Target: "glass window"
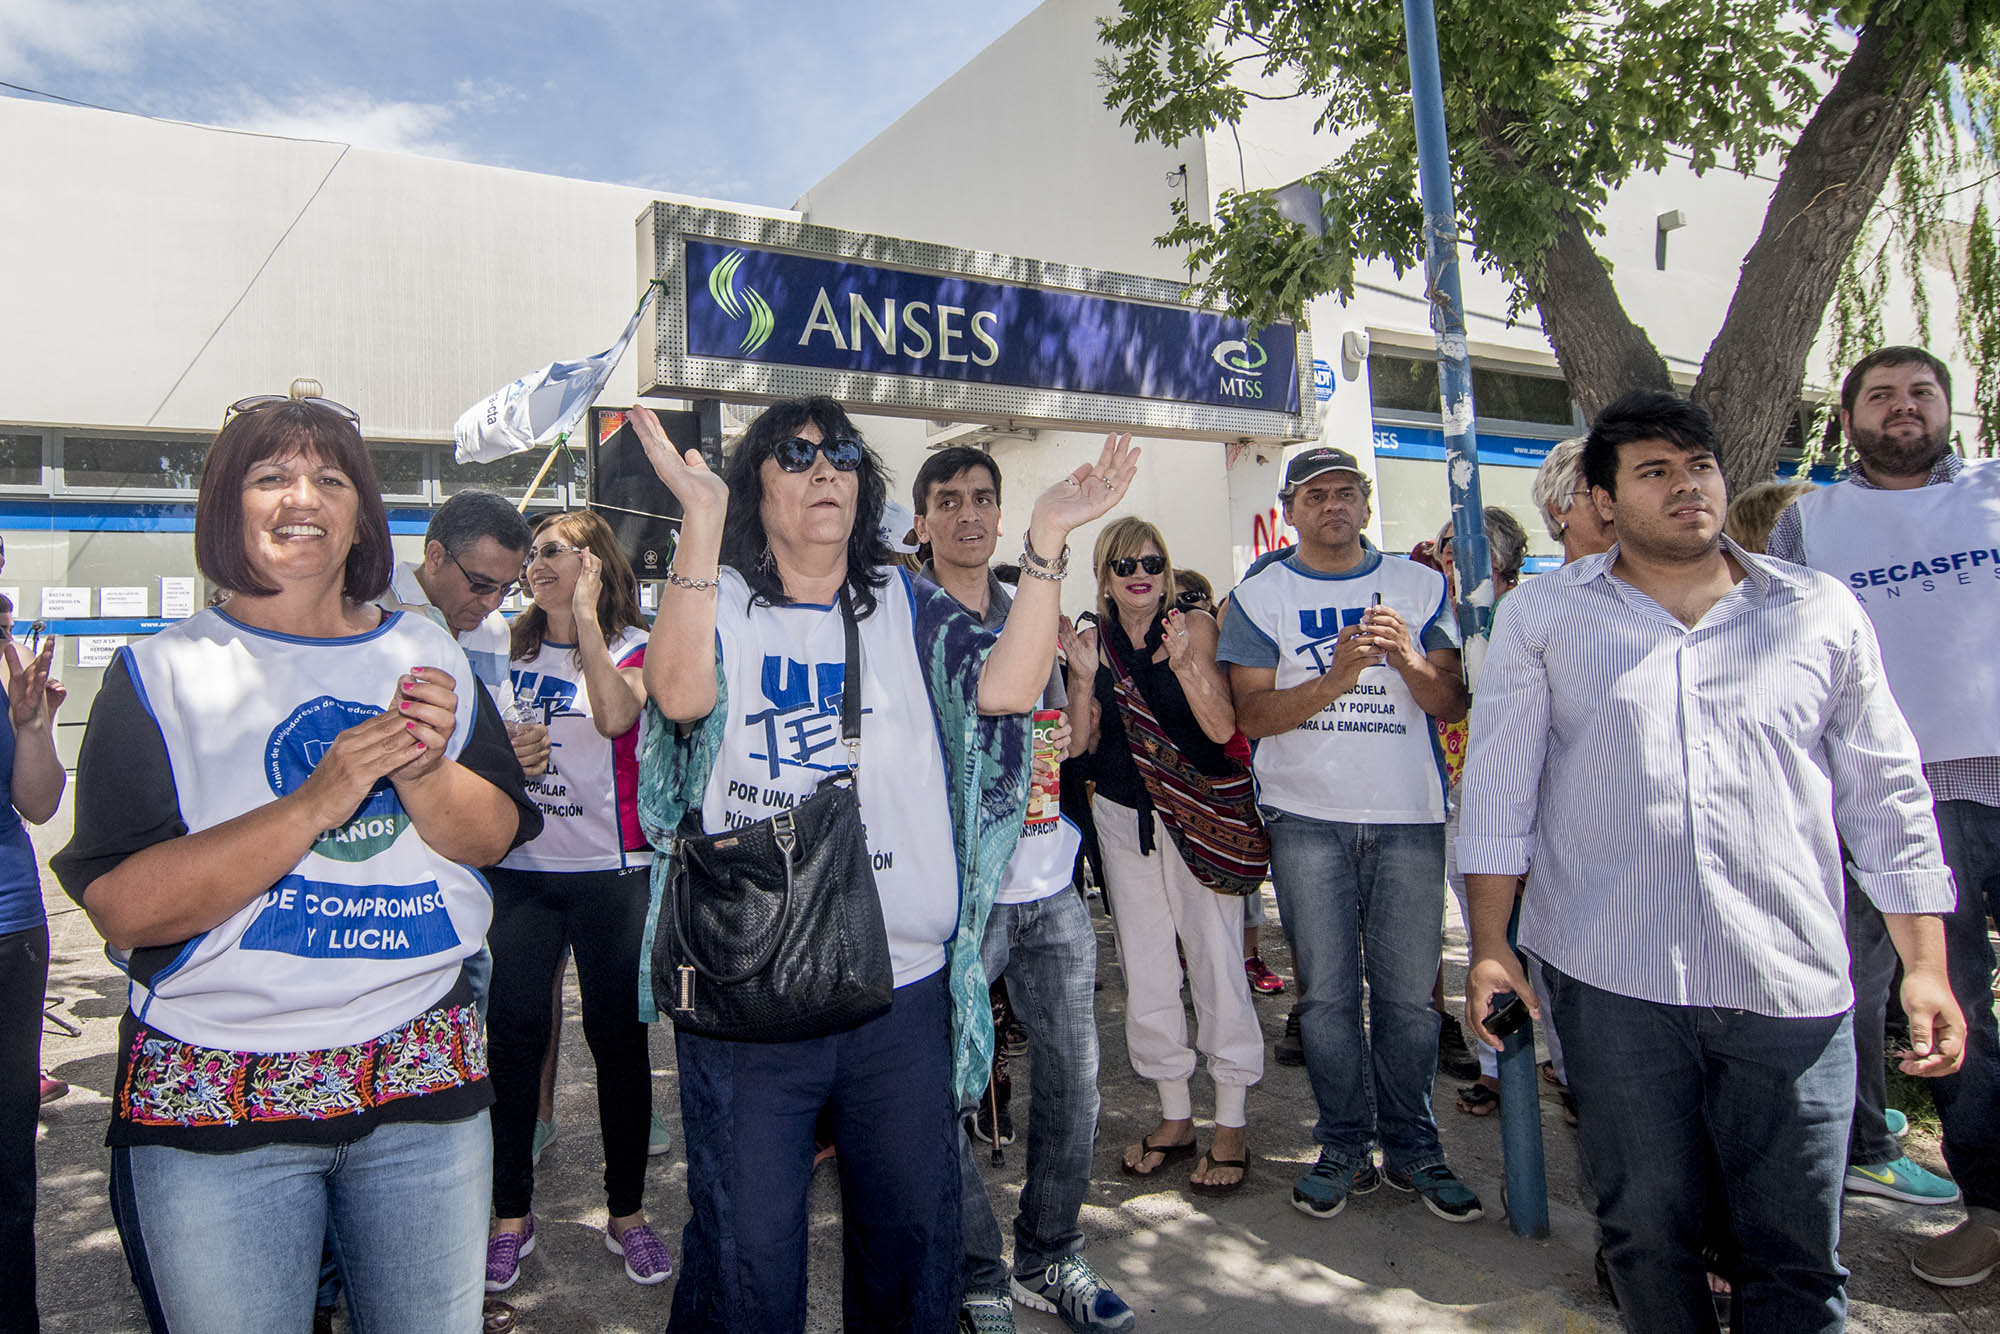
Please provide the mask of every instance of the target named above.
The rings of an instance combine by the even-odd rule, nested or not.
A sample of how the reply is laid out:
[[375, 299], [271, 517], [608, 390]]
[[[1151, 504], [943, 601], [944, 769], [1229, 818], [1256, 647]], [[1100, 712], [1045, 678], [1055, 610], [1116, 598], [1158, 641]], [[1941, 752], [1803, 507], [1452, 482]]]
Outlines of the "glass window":
[[210, 443], [208, 438], [133, 439], [66, 434], [63, 444], [63, 476], [67, 486], [130, 489], [175, 489], [193, 491], [198, 485], [202, 464]]
[[[467, 489], [484, 488], [514, 498], [524, 495], [545, 461], [545, 450], [532, 450], [487, 463], [459, 464], [447, 448], [439, 453], [439, 474], [441, 493], [445, 498]], [[560, 507], [563, 502], [561, 488], [569, 482], [569, 462], [559, 456], [536, 490], [536, 506], [547, 503]]]
[[1476, 367], [1473, 371], [1474, 404], [1480, 418], [1569, 426], [1573, 421], [1573, 411], [1564, 382], [1561, 378]]
[[1374, 409], [1437, 414], [1441, 411], [1440, 393], [1437, 367], [1434, 361], [1375, 353], [1369, 357], [1370, 390]]
[[[1573, 412], [1564, 381], [1558, 377], [1474, 366], [1473, 371], [1474, 402], [1480, 419], [1541, 423], [1567, 427], [1573, 423]], [[1441, 409], [1438, 369], [1434, 360], [1375, 353], [1369, 359], [1371, 396], [1374, 409], [1439, 415]]]
[[30, 486], [39, 487], [42, 483], [43, 437], [38, 434], [0, 434], [0, 485]]
[[399, 448], [370, 445], [369, 452], [377, 471], [383, 495], [421, 497], [425, 495], [424, 454], [420, 448]]

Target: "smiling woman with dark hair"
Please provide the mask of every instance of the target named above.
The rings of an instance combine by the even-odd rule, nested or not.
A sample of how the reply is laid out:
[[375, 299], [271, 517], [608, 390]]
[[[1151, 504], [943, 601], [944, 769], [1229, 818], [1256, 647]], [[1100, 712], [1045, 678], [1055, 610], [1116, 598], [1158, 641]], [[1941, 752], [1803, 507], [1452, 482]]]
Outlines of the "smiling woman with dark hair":
[[[948, 1330], [958, 1318], [961, 1248], [956, 1108], [983, 1089], [994, 1048], [981, 945], [985, 922], [1025, 813], [1028, 722], [1052, 670], [1067, 533], [1114, 505], [1134, 473], [1135, 453], [1122, 438], [1037, 500], [1028, 528], [1027, 578], [1002, 633], [989, 634], [944, 591], [894, 568], [879, 531], [887, 484], [880, 464], [838, 404], [821, 398], [775, 404], [750, 427], [720, 479], [692, 450], [683, 460], [646, 409], [633, 412], [633, 427], [686, 516], [643, 668], [649, 696], [639, 802], [658, 849], [650, 939], [680, 940], [696, 911], [712, 914], [723, 893], [689, 858], [765, 838], [775, 812], [799, 815], [770, 841], [799, 849], [799, 876], [810, 878], [821, 849], [855, 850], [855, 821], [865, 821], [857, 884], [871, 878], [881, 924], [868, 971], [886, 1005], [836, 1022], [780, 1011], [800, 1032], [776, 1041], [722, 1035], [696, 1018], [701, 997], [759, 979], [725, 983], [683, 961], [671, 979], [691, 1208], [671, 1325], [677, 1331], [798, 1331], [804, 1326], [806, 1206], [816, 1120], [826, 1111], [840, 1168], [846, 1236], [845, 1323], [848, 1329]], [[858, 747], [842, 746], [843, 705], [857, 702]], [[818, 827], [805, 814], [813, 802], [839, 816]]]
[[130, 977], [109, 1129], [113, 1213], [153, 1328], [253, 1331], [309, 1327], [324, 1238], [332, 1240], [357, 1328], [466, 1330], [477, 1323], [490, 1149], [484, 1039], [461, 966], [479, 947], [492, 910], [476, 873], [540, 827], [498, 716], [450, 634], [423, 618], [371, 606], [390, 578], [389, 538], [372, 465], [352, 412], [324, 400], [268, 397], [237, 403], [209, 453], [197, 505], [195, 551], [203, 573], [232, 597], [118, 653], [94, 703], [79, 757], [75, 835], [53, 865]]

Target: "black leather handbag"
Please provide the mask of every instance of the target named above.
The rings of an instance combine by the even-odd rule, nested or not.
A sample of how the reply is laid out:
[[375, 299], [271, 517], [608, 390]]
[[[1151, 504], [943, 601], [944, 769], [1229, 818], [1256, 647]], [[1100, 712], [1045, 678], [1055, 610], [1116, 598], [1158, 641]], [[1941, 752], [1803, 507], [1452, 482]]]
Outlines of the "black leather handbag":
[[861, 686], [858, 628], [846, 590], [840, 598], [847, 664], [839, 721], [850, 764], [795, 807], [747, 826], [712, 835], [701, 833], [698, 810], [690, 811], [674, 841], [663, 910], [670, 928], [656, 933], [655, 1001], [680, 1029], [719, 1040], [781, 1043], [819, 1037], [857, 1026], [889, 1009], [894, 985], [887, 938], [855, 787], [860, 736]]

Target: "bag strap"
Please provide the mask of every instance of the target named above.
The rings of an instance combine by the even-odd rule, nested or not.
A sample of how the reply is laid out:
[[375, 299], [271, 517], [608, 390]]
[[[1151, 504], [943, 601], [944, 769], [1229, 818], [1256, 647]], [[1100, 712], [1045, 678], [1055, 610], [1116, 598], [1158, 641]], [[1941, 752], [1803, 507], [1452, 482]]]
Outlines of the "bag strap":
[[862, 683], [858, 625], [847, 586], [844, 582], [839, 597], [844, 632], [845, 672], [840, 713], [842, 740], [848, 751], [850, 773], [857, 772], [860, 742]]

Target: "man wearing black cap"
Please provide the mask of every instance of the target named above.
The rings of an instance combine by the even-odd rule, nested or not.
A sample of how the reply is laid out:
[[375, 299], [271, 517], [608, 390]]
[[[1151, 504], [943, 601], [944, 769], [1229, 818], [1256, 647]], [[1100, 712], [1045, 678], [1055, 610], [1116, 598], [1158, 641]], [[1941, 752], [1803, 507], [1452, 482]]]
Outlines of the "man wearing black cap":
[[[1295, 1184], [1293, 1202], [1304, 1213], [1326, 1219], [1381, 1182], [1419, 1194], [1434, 1215], [1463, 1223], [1482, 1217], [1479, 1200], [1446, 1166], [1430, 1104], [1439, 1022], [1430, 995], [1440, 957], [1444, 878], [1444, 782], [1432, 716], [1452, 722], [1467, 712], [1457, 641], [1441, 576], [1435, 570], [1377, 551], [1361, 534], [1370, 516], [1371, 483], [1351, 453], [1318, 446], [1291, 460], [1280, 494], [1284, 515], [1300, 537], [1287, 556], [1255, 566], [1234, 592], [1217, 657], [1229, 665], [1239, 726], [1258, 743], [1253, 764], [1272, 845], [1272, 881], [1301, 982], [1300, 1033], [1318, 1108], [1318, 1164]], [[1363, 1031], [1363, 977], [1368, 983], [1369, 1023]]]

